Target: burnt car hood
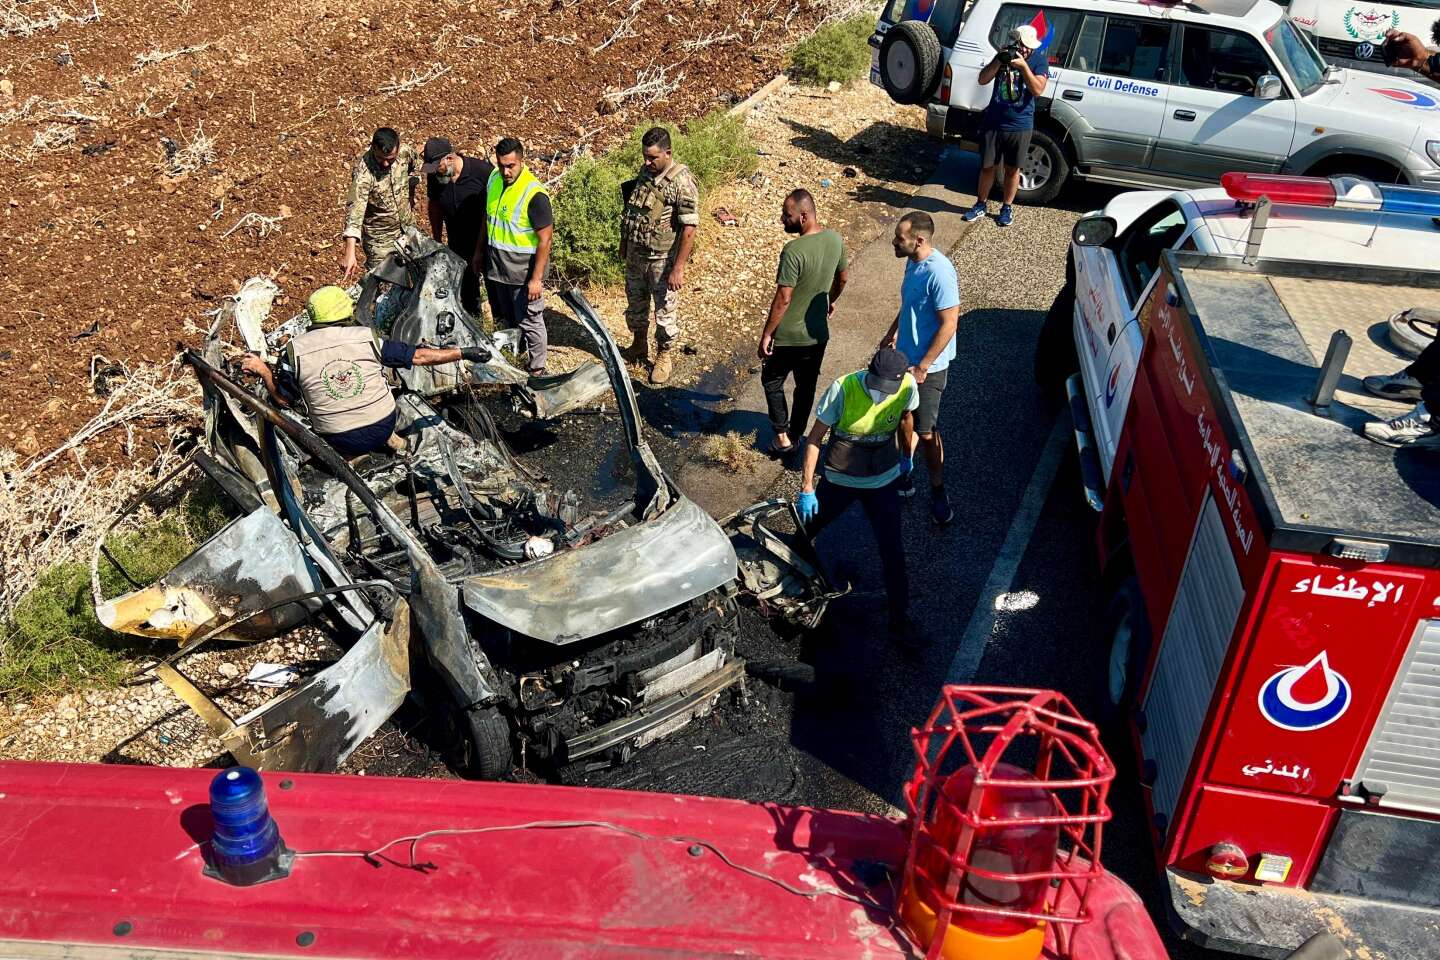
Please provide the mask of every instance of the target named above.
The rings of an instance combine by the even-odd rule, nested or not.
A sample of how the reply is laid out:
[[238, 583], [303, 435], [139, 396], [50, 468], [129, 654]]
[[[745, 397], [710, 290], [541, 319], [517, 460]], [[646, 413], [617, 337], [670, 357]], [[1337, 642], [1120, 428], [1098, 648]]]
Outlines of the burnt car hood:
[[558, 644], [580, 641], [653, 617], [735, 580], [738, 562], [729, 538], [712, 517], [683, 496], [655, 520], [612, 533], [601, 541], [496, 574], [468, 578], [461, 584], [465, 605], [473, 611], [523, 636]]

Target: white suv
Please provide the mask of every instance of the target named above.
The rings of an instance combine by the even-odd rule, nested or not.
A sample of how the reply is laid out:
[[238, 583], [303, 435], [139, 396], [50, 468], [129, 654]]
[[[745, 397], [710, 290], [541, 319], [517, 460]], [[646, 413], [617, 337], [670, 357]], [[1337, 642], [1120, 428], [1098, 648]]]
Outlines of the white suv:
[[[1166, 5], [1132, 0], [1061, 0], [1043, 5], [982, 0], [889, 0], [870, 42], [873, 48], [871, 79], [900, 103], [925, 104], [931, 134], [958, 137], [972, 148], [992, 90], [976, 80], [1016, 24], [1035, 24], [1050, 63], [1050, 80], [1036, 105], [1035, 133], [1022, 167], [1020, 199], [1043, 204], [1054, 198], [1071, 176], [1141, 187], [1206, 185], [1230, 171], [1353, 174], [1384, 182], [1440, 185], [1440, 109], [1432, 89], [1410, 81], [1327, 66], [1304, 34], [1270, 0], [1196, 0]], [[923, 9], [926, 20], [904, 19]]]

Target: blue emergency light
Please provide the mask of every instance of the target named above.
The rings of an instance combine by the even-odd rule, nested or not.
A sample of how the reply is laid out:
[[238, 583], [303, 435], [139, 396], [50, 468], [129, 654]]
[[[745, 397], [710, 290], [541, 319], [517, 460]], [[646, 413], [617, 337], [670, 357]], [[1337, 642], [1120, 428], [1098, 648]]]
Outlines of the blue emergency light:
[[256, 770], [240, 766], [219, 772], [210, 785], [210, 806], [213, 828], [205, 870], [206, 875], [237, 886], [248, 886], [289, 876], [294, 854], [286, 848], [275, 821], [269, 813], [263, 782]]
[[1293, 176], [1231, 172], [1221, 176], [1222, 185], [1230, 197], [1243, 203], [1256, 203], [1263, 197], [1268, 197], [1272, 203], [1436, 217], [1440, 215], [1440, 191], [1390, 184], [1378, 184], [1368, 179], [1346, 175], [1330, 177]]

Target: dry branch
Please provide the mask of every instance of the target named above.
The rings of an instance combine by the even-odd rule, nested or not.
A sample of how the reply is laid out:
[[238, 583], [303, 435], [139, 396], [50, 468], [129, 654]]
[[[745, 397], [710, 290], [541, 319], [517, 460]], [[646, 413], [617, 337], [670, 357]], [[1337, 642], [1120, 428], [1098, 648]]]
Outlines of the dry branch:
[[251, 230], [259, 240], [280, 229], [280, 223], [284, 219], [284, 215], [268, 217], [252, 211], [242, 216], [227, 230], [221, 234], [221, 239], [227, 238], [238, 230], [245, 229]]
[[634, 0], [626, 15], [617, 25], [610, 37], [600, 44], [592, 49], [592, 53], [598, 54], [621, 39], [637, 36], [634, 25], [638, 17], [639, 9], [644, 0]]
[[[15, 450], [0, 449], [0, 571], [0, 617], [9, 614], [17, 600], [30, 590], [44, 570], [88, 550], [116, 510], [159, 472], [168, 471], [177, 460], [172, 441], [185, 429], [197, 426], [201, 413], [197, 383], [175, 361], [166, 366], [144, 366], [109, 380], [110, 391], [100, 412], [64, 444], [24, 465]], [[108, 474], [84, 465], [83, 445], [120, 426], [127, 431], [126, 451], [133, 455], [136, 426], [165, 429], [167, 439], [154, 463], [133, 464]], [[57, 461], [68, 453], [77, 466], [56, 474]]]
[[378, 88], [378, 93], [391, 95], [411, 91], [431, 82], [444, 74], [449, 72], [450, 68], [437, 63], [423, 73], [418, 72], [416, 68], [411, 68], [407, 77], [401, 78], [392, 76], [389, 81]]
[[184, 47], [167, 51], [155, 50], [136, 56], [132, 69], [139, 70], [152, 65], [203, 51], [211, 46], [210, 42]]
[[693, 53], [717, 44], [727, 43], [741, 38], [739, 34], [728, 29], [723, 32], [713, 32], [700, 37], [689, 39], [682, 42], [681, 47], [684, 52]]
[[635, 84], [627, 88], [608, 88], [603, 95], [604, 101], [616, 110], [624, 106], [646, 106], [667, 97], [679, 88], [685, 77], [683, 72], [671, 77], [667, 67], [646, 67], [637, 74]]

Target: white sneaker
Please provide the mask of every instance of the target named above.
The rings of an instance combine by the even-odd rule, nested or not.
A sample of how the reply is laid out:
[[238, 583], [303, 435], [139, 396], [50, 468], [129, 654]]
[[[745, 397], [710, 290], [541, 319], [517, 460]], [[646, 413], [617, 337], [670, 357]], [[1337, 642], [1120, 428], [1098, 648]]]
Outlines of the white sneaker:
[[1429, 414], [1422, 402], [1406, 415], [1385, 422], [1378, 421], [1365, 424], [1364, 433], [1367, 439], [1390, 447], [1431, 446], [1440, 446], [1440, 433], [1436, 433]]
[[1402, 370], [1392, 375], [1381, 375], [1364, 377], [1362, 382], [1367, 391], [1381, 398], [1392, 400], [1419, 400], [1421, 396], [1421, 383]]

